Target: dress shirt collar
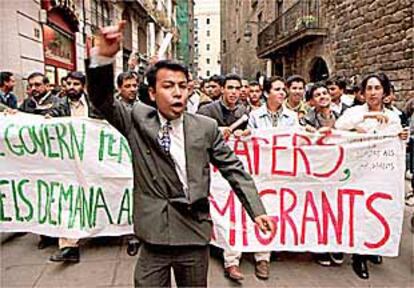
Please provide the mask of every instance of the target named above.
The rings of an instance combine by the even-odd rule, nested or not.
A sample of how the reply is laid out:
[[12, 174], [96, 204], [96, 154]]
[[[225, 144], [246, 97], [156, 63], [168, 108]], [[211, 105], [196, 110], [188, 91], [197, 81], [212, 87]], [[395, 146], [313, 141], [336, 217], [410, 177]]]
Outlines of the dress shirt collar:
[[179, 127], [179, 126], [183, 125], [183, 113], [179, 118], [172, 120], [167, 120], [157, 109], [157, 113], [160, 121], [160, 125], [161, 127], [168, 121], [169, 121], [173, 130]]

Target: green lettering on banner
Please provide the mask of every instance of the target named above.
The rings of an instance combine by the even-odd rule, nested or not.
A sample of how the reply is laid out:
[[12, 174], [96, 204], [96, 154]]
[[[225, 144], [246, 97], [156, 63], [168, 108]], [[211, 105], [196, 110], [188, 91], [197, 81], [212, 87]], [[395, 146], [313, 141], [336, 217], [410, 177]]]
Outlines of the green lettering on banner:
[[64, 157], [64, 151], [65, 149], [69, 159], [74, 159], [73, 152], [73, 147], [71, 147], [67, 144], [65, 140], [65, 136], [67, 135], [67, 129], [66, 125], [62, 123], [58, 123], [55, 127], [60, 154], [60, 157], [63, 161]]
[[30, 126], [26, 125], [24, 125], [19, 128], [19, 138], [21, 143], [24, 150], [25, 151], [29, 154], [35, 154], [37, 151], [37, 147], [32, 142], [32, 149], [30, 150], [28, 146], [26, 144], [25, 140], [24, 131], [27, 130], [27, 134], [31, 135], [30, 134]]
[[23, 222], [24, 220], [24, 218], [20, 216], [20, 209], [18, 203], [17, 194], [17, 192], [18, 194], [16, 185], [15, 180], [11, 180], [12, 186], [12, 191], [14, 203], [15, 213], [15, 219], [20, 222]]
[[100, 131], [99, 141], [98, 158], [99, 161], [102, 161], [103, 159], [105, 148], [105, 131], [103, 130]]
[[120, 151], [118, 159], [118, 163], [121, 163], [123, 158], [122, 159], [123, 152], [124, 150], [127, 154], [128, 160], [128, 163], [132, 163], [132, 158], [131, 151], [129, 145], [127, 141], [124, 137], [121, 137], [120, 146]]
[[10, 143], [9, 134], [9, 129], [16, 126], [17, 125], [11, 124], [5, 128], [4, 140], [9, 151], [11, 151], [14, 155], [19, 156], [23, 155], [24, 153], [24, 151], [22, 147], [20, 146], [15, 146]]
[[[12, 218], [10, 217], [5, 216], [5, 211], [3, 198], [6, 198], [6, 195], [2, 193], [1, 194], [1, 189], [0, 191], [0, 222], [8, 222], [12, 221]], [[3, 185], [8, 185], [9, 183], [9, 181], [4, 179], [0, 179], [0, 186]]]
[[84, 197], [83, 209], [84, 213], [84, 217], [87, 221], [88, 227], [90, 228], [94, 227], [93, 218], [94, 205], [95, 193], [94, 187], [90, 187], [89, 190], [89, 205], [87, 201], [86, 202], [86, 197]]
[[[104, 208], [105, 213], [106, 212], [108, 220], [109, 220], [109, 224], [113, 224], [113, 221], [109, 210], [106, 203], [103, 193], [102, 188], [98, 187], [97, 189], [95, 201], [94, 212], [94, 217], [93, 222], [94, 226], [96, 225], [96, 221], [97, 213], [98, 208]], [[98, 203], [100, 202], [99, 200], [101, 199], [102, 204]]]
[[59, 154], [58, 153], [53, 151], [52, 149], [52, 145], [51, 140], [55, 140], [56, 139], [55, 136], [51, 136], [49, 133], [49, 127], [53, 127], [54, 126], [52, 123], [51, 125], [47, 125], [44, 130], [44, 131], [46, 138], [46, 142], [48, 154], [47, 156], [50, 158], [59, 158]]
[[57, 221], [53, 219], [52, 214], [53, 208], [52, 210], [52, 205], [55, 201], [54, 192], [55, 194], [55, 188], [57, 188], [62, 185], [58, 182], [51, 181], [50, 186], [49, 195], [48, 200], [49, 198], [48, 205], [48, 223], [55, 226], [57, 225]]
[[131, 202], [130, 189], [128, 188], [126, 188], [123, 195], [121, 202], [119, 213], [117, 221], [117, 224], [121, 224], [124, 212], [126, 212], [127, 216], [127, 220], [129, 225], [133, 224], [132, 223], [132, 207]]
[[84, 226], [84, 217], [82, 209], [83, 207], [84, 189], [82, 186], [78, 186], [77, 194], [76, 196], [75, 207], [72, 214], [70, 216], [69, 224], [68, 228], [70, 229], [74, 227], [77, 214], [79, 217], [79, 228], [83, 228]]
[[69, 127], [69, 128], [71, 139], [71, 144], [73, 148], [72, 148], [75, 152], [75, 147], [78, 154], [80, 160], [83, 161], [84, 155], [84, 149], [86, 130], [86, 126], [83, 122], [81, 125], [82, 129], [81, 134], [82, 132], [80, 143], [79, 141], [75, 130], [72, 124], [70, 122]]
[[44, 156], [46, 156], [46, 152], [45, 137], [43, 130], [44, 125], [42, 123], [39, 128], [38, 134], [36, 131], [36, 126], [31, 126], [29, 132], [30, 138], [34, 145], [41, 151]]
[[[38, 222], [39, 224], [43, 224], [46, 222], [48, 213], [47, 212], [48, 194], [49, 196], [49, 188], [48, 184], [44, 181], [39, 179], [38, 181], [37, 179], [37, 188], [38, 200], [37, 198], [38, 206]], [[46, 190], [44, 194], [46, 199], [45, 198], [45, 203], [41, 200], [43, 200], [42, 194], [42, 190]], [[44, 216], [42, 216], [42, 210], [45, 209], [44, 214]]]
[[124, 137], [119, 137], [120, 140], [117, 144], [117, 136], [110, 133], [106, 133], [105, 130], [101, 130], [99, 140], [99, 150], [98, 157], [99, 161], [104, 161], [106, 155], [109, 158], [115, 158], [118, 163], [122, 163], [124, 159], [124, 154], [126, 154], [127, 159], [128, 163], [132, 163], [132, 158], [130, 149], [128, 143]]
[[19, 181], [18, 186], [18, 191], [20, 199], [25, 203], [29, 211], [28, 210], [28, 215], [24, 217], [27, 222], [31, 221], [33, 217], [33, 206], [31, 202], [25, 196], [25, 194], [23, 190], [23, 185], [24, 185], [30, 182], [28, 179], [23, 179]]
[[64, 186], [63, 183], [60, 187], [58, 211], [58, 224], [61, 225], [62, 223], [63, 200], [64, 201], [68, 202], [67, 201], [69, 198], [69, 218], [71, 214], [72, 216], [73, 208], [73, 201], [72, 203], [73, 197], [73, 187], [71, 184], [66, 191]]

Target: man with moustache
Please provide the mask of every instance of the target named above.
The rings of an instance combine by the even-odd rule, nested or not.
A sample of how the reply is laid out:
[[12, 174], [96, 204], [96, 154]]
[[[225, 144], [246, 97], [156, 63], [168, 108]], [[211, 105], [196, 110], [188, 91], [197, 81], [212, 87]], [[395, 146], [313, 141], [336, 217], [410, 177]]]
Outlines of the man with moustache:
[[58, 97], [52, 94], [52, 92], [48, 90], [48, 85], [49, 81], [47, 77], [43, 74], [39, 72], [35, 72], [30, 74], [28, 78], [28, 82], [27, 91], [29, 95], [29, 98], [25, 99], [19, 108], [20, 111], [28, 113], [44, 115], [45, 116], [47, 115], [52, 117], [56, 117], [67, 116], [67, 112], [64, 106], [64, 102]]
[[157, 109], [137, 102], [131, 109], [113, 97], [113, 62], [120, 48], [125, 20], [115, 26], [102, 28], [98, 44], [91, 52], [91, 64], [87, 70], [90, 99], [109, 122], [125, 136], [131, 148], [134, 173], [134, 230], [141, 243], [135, 273], [135, 287], [171, 287], [171, 271], [173, 271], [178, 287], [206, 287], [209, 255], [209, 243], [211, 239], [212, 225], [209, 210], [209, 201], [210, 163], [217, 167], [223, 176], [227, 179], [249, 215], [263, 232], [270, 231], [274, 232], [274, 226], [271, 218], [267, 216], [252, 179], [245, 171], [242, 164], [224, 142], [216, 122], [202, 116], [185, 112], [188, 95], [188, 71], [186, 67], [174, 61], [164, 60], [156, 63], [146, 72], [150, 96], [156, 103]]
[[[100, 119], [102, 118], [96, 110], [91, 105], [85, 92], [86, 76], [81, 72], [75, 71], [69, 73], [66, 78], [66, 91], [64, 100], [65, 102], [64, 107], [66, 116], [77, 117], [87, 117]], [[77, 263], [80, 261], [79, 243], [79, 239], [59, 238], [58, 245], [59, 243], [59, 251], [50, 257], [50, 261], [54, 262]]]
[[117, 80], [118, 95], [117, 98], [123, 103], [128, 106], [133, 106], [137, 101], [138, 83], [138, 79], [137, 75], [133, 74], [136, 72], [129, 71], [127, 72], [123, 72], [118, 75]]
[[305, 87], [306, 83], [303, 77], [299, 75], [293, 75], [288, 77], [286, 81], [288, 96], [284, 103], [286, 108], [297, 113], [299, 119], [303, 117], [307, 113], [308, 109], [309, 109], [304, 101]]

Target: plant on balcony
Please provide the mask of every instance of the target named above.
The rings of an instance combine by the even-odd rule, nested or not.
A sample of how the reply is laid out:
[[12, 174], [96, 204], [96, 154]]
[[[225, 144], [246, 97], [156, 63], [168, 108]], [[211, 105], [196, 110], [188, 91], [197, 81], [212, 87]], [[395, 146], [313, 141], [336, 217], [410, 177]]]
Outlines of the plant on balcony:
[[317, 23], [317, 19], [315, 16], [311, 15], [307, 15], [297, 19], [295, 27], [295, 30], [298, 30], [302, 28], [310, 28], [315, 27], [316, 21]]

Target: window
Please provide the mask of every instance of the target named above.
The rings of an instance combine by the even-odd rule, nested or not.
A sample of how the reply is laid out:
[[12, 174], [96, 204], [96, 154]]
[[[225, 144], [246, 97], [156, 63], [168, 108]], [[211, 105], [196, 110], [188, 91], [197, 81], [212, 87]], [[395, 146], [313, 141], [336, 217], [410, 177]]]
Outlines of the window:
[[206, 44], [206, 50], [209, 51], [210, 51], [210, 44]]
[[206, 32], [206, 36], [209, 37], [210, 37], [210, 30], [207, 30]]
[[194, 25], [195, 29], [198, 29], [198, 18], [195, 18], [194, 21]]
[[210, 58], [206, 58], [206, 64], [210, 64]]
[[223, 40], [223, 53], [226, 53], [227, 48], [226, 45], [226, 40]]
[[210, 18], [207, 18], [206, 20], [206, 24], [209, 25], [210, 23]]
[[206, 72], [206, 76], [209, 77], [210, 75], [210, 71], [208, 69]]

